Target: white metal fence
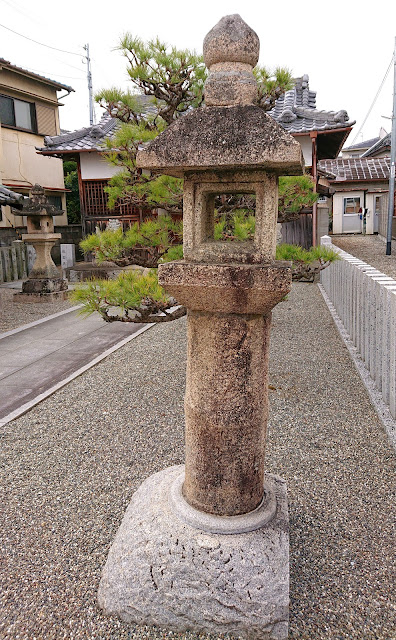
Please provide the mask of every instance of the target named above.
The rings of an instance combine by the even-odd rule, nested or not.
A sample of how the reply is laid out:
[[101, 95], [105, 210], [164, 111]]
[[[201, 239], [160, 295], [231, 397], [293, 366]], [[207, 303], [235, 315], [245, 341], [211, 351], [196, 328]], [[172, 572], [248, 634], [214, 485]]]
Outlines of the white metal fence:
[[396, 281], [355, 257], [333, 246], [334, 250], [338, 252], [341, 259], [333, 263], [321, 273], [321, 283], [359, 354], [384, 401], [389, 407], [392, 416], [396, 419]]

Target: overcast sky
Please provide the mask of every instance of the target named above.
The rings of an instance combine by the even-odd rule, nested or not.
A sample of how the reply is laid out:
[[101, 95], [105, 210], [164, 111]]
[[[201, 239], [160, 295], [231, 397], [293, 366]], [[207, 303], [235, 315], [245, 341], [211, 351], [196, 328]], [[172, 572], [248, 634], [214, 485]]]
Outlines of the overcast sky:
[[[317, 92], [317, 108], [337, 111], [344, 108], [356, 123], [347, 143], [352, 143], [380, 86], [392, 58], [396, 33], [396, 1], [380, 0], [366, 4], [360, 0], [321, 2], [283, 0], [276, 2], [219, 0], [192, 2], [185, 0], [135, 2], [123, 0], [112, 2], [77, 0], [58, 1], [52, 0], [0, 0], [0, 56], [15, 64], [74, 87], [75, 93], [64, 99], [60, 112], [61, 127], [70, 131], [89, 125], [88, 95], [83, 45], [89, 42], [94, 91], [111, 86], [128, 87], [125, 58], [114, 49], [125, 31], [147, 40], [158, 35], [161, 40], [178, 47], [193, 49], [200, 53], [204, 36], [224, 14], [238, 13], [258, 33], [261, 43], [260, 64], [270, 67], [283, 66], [290, 68], [294, 76], [309, 75], [310, 89]], [[377, 102], [362, 131], [359, 140], [376, 137], [381, 126], [390, 131], [392, 122], [382, 117], [392, 115], [393, 65]], [[47, 45], [78, 54], [72, 55], [43, 47], [13, 33], [9, 29]], [[98, 106], [95, 112], [100, 119], [101, 110]]]

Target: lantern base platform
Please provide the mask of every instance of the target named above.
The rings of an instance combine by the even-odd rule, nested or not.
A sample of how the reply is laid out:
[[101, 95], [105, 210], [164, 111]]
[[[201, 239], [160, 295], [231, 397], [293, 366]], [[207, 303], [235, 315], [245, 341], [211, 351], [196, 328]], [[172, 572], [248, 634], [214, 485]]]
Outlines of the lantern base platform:
[[[117, 615], [125, 622], [163, 627], [176, 632], [191, 631], [214, 634], [229, 634], [248, 639], [282, 640], [288, 637], [289, 597], [289, 546], [287, 498], [285, 480], [267, 473], [265, 484], [267, 497], [264, 506], [270, 514], [262, 527], [242, 533], [214, 533], [187, 523], [175, 504], [175, 484], [184, 470], [184, 466], [173, 466], [147, 478], [133, 496], [109, 553], [100, 584], [98, 598], [100, 607], [109, 615]], [[228, 525], [234, 519], [246, 516], [216, 517], [228, 524], [223, 530], [233, 530]]]
[[63, 301], [68, 299], [68, 291], [57, 291], [59, 292], [41, 293], [31, 293], [19, 292], [14, 294], [13, 298], [15, 302], [32, 303], [46, 303], [50, 302]]

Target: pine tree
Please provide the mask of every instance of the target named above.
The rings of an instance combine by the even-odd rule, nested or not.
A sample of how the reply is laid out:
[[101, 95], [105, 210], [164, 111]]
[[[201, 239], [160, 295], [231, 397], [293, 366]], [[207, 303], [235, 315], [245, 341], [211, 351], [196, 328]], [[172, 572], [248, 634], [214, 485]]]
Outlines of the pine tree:
[[[118, 202], [129, 203], [142, 208], [162, 208], [169, 214], [182, 212], [182, 181], [168, 176], [152, 176], [136, 168], [136, 156], [140, 146], [151, 140], [189, 109], [198, 108], [203, 104], [203, 89], [207, 73], [202, 57], [192, 52], [169, 47], [157, 39], [146, 42], [127, 33], [121, 41], [119, 47], [128, 62], [128, 74], [138, 93], [124, 92], [116, 88], [104, 89], [96, 95], [96, 101], [120, 122], [113, 138], [107, 142], [105, 154], [110, 162], [120, 168], [106, 189], [109, 196], [108, 204], [111, 209]], [[124, 273], [115, 281], [97, 281], [75, 289], [73, 300], [83, 303], [83, 313], [99, 312], [106, 321], [151, 322], [171, 320], [183, 314], [183, 309], [171, 310], [177, 302], [168, 296], [158, 284], [155, 269], [141, 273], [133, 272]], [[182, 258], [181, 229], [169, 216], [134, 226], [128, 231], [107, 231], [90, 236], [82, 242], [83, 251], [93, 252], [98, 261], [111, 260], [122, 266], [139, 263], [146, 267], [156, 267], [159, 262]], [[215, 202], [216, 215], [215, 240], [233, 241], [253, 239], [255, 224], [255, 197], [243, 195], [218, 196]], [[305, 176], [297, 178], [280, 178], [280, 204], [282, 221], [296, 217], [302, 208], [316, 199], [311, 178]], [[254, 71], [258, 84], [258, 106], [267, 111], [273, 107], [277, 98], [293, 85], [289, 70], [277, 68], [274, 72], [256, 66]], [[146, 249], [146, 260], [140, 263], [136, 249]], [[304, 255], [305, 264], [313, 261]]]
[[[104, 89], [97, 93], [96, 100], [111, 116], [120, 120], [120, 126], [112, 139], [107, 142], [107, 159], [121, 170], [112, 178], [106, 190], [109, 196], [109, 207], [113, 207], [118, 202], [132, 204], [138, 207], [164, 208], [169, 214], [182, 212], [182, 181], [168, 176], [150, 176], [136, 168], [136, 156], [139, 146], [152, 139], [190, 108], [199, 108], [203, 103], [203, 90], [207, 72], [202, 57], [193, 52], [168, 46], [157, 38], [145, 43], [140, 38], [127, 34], [122, 39], [118, 48], [127, 60], [127, 71], [137, 93], [122, 91], [116, 88]], [[258, 84], [258, 105], [265, 110], [271, 109], [279, 96], [293, 86], [290, 70], [277, 68], [274, 72], [257, 66], [254, 71]]]

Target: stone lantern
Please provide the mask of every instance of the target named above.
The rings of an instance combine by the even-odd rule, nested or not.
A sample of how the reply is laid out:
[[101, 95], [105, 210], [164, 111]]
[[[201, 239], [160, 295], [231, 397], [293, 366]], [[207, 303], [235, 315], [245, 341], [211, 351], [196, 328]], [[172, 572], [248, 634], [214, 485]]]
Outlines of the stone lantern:
[[27, 243], [32, 245], [36, 252], [35, 262], [27, 280], [22, 284], [22, 293], [15, 294], [18, 301], [37, 302], [49, 301], [58, 298], [64, 298], [68, 287], [67, 281], [62, 278], [51, 256], [51, 250], [57, 240], [61, 238], [61, 234], [54, 232], [53, 216], [63, 215], [61, 211], [49, 204], [44, 192], [44, 188], [37, 184], [31, 189], [28, 203], [23, 206], [23, 214], [27, 219], [27, 234], [22, 235], [22, 239]]
[[[205, 85], [205, 106], [181, 117], [138, 154], [137, 163], [143, 169], [184, 178], [183, 209], [184, 260], [161, 265], [158, 278], [166, 290], [187, 308], [188, 353], [185, 404], [186, 466], [167, 469], [146, 480], [134, 496], [109, 555], [100, 587], [99, 602], [108, 613], [117, 613], [125, 620], [167, 627], [179, 631], [190, 629], [219, 634], [229, 633], [248, 638], [288, 638], [288, 524], [286, 486], [282, 478], [266, 473], [264, 463], [268, 404], [267, 377], [271, 309], [289, 292], [292, 283], [289, 263], [275, 262], [278, 176], [302, 174], [303, 163], [300, 145], [257, 105], [257, 85], [252, 70], [259, 58], [259, 36], [237, 15], [225, 16], [204, 39], [204, 59], [210, 73]], [[254, 240], [243, 242], [224, 242], [214, 240], [215, 197], [224, 194], [254, 194], [256, 203]]]

